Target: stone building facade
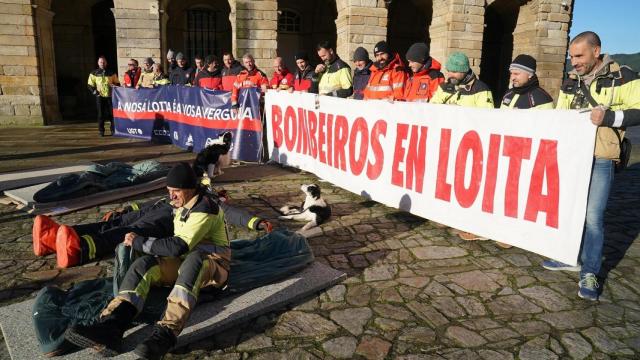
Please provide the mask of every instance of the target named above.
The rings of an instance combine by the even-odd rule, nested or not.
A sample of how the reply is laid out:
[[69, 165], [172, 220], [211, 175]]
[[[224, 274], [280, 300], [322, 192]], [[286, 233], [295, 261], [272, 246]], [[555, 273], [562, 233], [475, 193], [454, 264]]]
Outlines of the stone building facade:
[[302, 49], [315, 56], [314, 45], [324, 39], [335, 41], [339, 55], [347, 61], [356, 47], [363, 46], [371, 51], [376, 42], [385, 39], [403, 55], [412, 42], [424, 41], [430, 44], [432, 56], [443, 62], [452, 51], [460, 50], [469, 55], [473, 69], [494, 89], [495, 96], [503, 95], [508, 83], [508, 65], [512, 57], [520, 53], [526, 53], [538, 58], [538, 73], [543, 87], [555, 96], [562, 81], [573, 0], [231, 0], [0, 0], [0, 124], [49, 124], [73, 118], [91, 119], [94, 105], [85, 84], [88, 73], [95, 68], [97, 56], [105, 54], [111, 67], [122, 76], [129, 58], [142, 59], [149, 56], [160, 62], [169, 48], [182, 51], [187, 55], [232, 52], [238, 57], [247, 51], [254, 55], [260, 68], [271, 74], [273, 57], [280, 55], [292, 66], [294, 53]]

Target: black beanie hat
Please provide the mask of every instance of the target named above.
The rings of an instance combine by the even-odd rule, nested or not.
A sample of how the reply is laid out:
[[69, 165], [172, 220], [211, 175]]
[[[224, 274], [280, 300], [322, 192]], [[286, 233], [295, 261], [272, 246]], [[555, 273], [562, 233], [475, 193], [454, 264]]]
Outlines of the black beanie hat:
[[168, 187], [183, 189], [196, 189], [197, 181], [195, 173], [190, 165], [184, 162], [182, 162], [173, 167], [168, 173], [166, 182]]
[[429, 46], [424, 43], [420, 42], [421, 43], [414, 43], [408, 50], [406, 54], [406, 59], [412, 61], [420, 63], [425, 64], [430, 57], [429, 52]]
[[374, 55], [380, 52], [391, 54], [391, 50], [386, 41], [381, 41], [377, 43], [374, 48]]
[[514, 59], [509, 68], [509, 70], [514, 69], [518, 69], [526, 72], [532, 75], [535, 75], [536, 69], [536, 60], [532, 56], [524, 54], [520, 54]]
[[369, 54], [366, 49], [362, 47], [357, 47], [359, 48], [356, 48], [353, 54], [353, 61], [370, 61]]
[[297, 52], [294, 56], [295, 60], [304, 60], [307, 62], [309, 62], [309, 58], [306, 52], [300, 51], [302, 52]]

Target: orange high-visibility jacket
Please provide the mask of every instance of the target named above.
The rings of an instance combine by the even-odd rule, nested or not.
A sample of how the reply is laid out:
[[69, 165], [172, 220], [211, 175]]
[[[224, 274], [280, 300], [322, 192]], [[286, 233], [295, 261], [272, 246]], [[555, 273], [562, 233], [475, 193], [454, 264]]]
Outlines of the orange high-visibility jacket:
[[237, 105], [239, 90], [243, 88], [249, 88], [256, 87], [261, 88], [264, 84], [264, 86], [268, 86], [269, 81], [267, 77], [263, 72], [256, 68], [251, 71], [245, 69], [240, 72], [237, 76], [232, 91], [231, 99], [232, 105]]
[[378, 68], [379, 64], [377, 61], [370, 67], [371, 73], [367, 86], [364, 91], [364, 99], [388, 99], [399, 100], [403, 99], [405, 83], [408, 75], [404, 66], [397, 52], [393, 58], [384, 68]]
[[440, 72], [441, 64], [436, 60], [432, 58], [431, 61], [431, 65], [427, 68], [426, 66], [420, 71], [407, 79], [404, 91], [404, 100], [414, 102], [428, 102], [438, 89], [439, 84], [444, 83], [444, 75]]

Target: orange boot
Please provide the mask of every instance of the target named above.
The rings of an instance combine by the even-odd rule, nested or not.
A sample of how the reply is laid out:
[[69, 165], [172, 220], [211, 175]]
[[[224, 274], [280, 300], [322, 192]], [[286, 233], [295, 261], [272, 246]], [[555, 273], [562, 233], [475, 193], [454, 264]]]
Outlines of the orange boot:
[[34, 254], [37, 256], [44, 256], [56, 252], [56, 235], [60, 225], [45, 215], [37, 215], [34, 221], [32, 231], [33, 246]]
[[56, 238], [56, 251], [58, 268], [68, 268], [79, 264], [81, 257], [81, 242], [80, 238], [76, 232], [71, 226], [61, 225], [58, 230]]

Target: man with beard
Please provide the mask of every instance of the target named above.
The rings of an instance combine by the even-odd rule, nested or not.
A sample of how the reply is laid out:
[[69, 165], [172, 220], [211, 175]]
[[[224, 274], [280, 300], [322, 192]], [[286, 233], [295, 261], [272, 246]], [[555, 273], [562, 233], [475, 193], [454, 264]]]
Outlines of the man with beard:
[[229, 52], [223, 54], [223, 67], [221, 72], [222, 80], [222, 90], [227, 91], [232, 91], [234, 83], [235, 83], [237, 76], [243, 69], [242, 65], [236, 60], [234, 58], [233, 54]]
[[438, 61], [432, 58], [429, 53], [429, 46], [424, 43], [414, 43], [408, 50], [406, 55], [412, 75], [407, 81], [404, 92], [404, 100], [412, 102], [428, 102], [435, 93], [439, 85], [444, 82], [444, 76], [440, 71], [441, 65]]
[[166, 56], [167, 64], [167, 72], [169, 73], [177, 67], [176, 54], [174, 50], [169, 49]]
[[169, 79], [172, 85], [191, 86], [194, 78], [194, 70], [189, 66], [186, 57], [181, 53], [176, 54], [177, 67], [172, 70], [169, 74]]
[[207, 67], [202, 69], [196, 76], [194, 83], [194, 85], [199, 87], [204, 88], [211, 90], [221, 90], [221, 86], [222, 82], [221, 71], [217, 67], [217, 59], [215, 55], [208, 55], [205, 60]]
[[463, 52], [454, 52], [449, 57], [445, 65], [447, 80], [440, 84], [436, 92], [430, 102], [437, 104], [450, 104], [471, 107], [494, 108], [493, 98], [489, 87], [477, 77], [470, 67], [468, 58]]
[[510, 74], [510, 82], [512, 86], [506, 93], [502, 99], [501, 108], [530, 109], [530, 108], [541, 109], [553, 109], [553, 98], [543, 89], [539, 86], [539, 82], [536, 73], [536, 59], [526, 54], [520, 54], [514, 59], [509, 68]]
[[319, 78], [318, 89], [318, 94], [323, 95], [344, 98], [351, 96], [353, 91], [351, 69], [348, 64], [341, 60], [336, 53], [333, 45], [328, 41], [323, 41], [318, 44], [316, 48], [318, 55], [323, 62], [316, 66], [315, 72]]
[[360, 100], [364, 99], [364, 90], [368, 83], [371, 73], [370, 68], [373, 64], [369, 57], [369, 54], [366, 49], [362, 47], [359, 47], [355, 49], [353, 56], [353, 62], [355, 67], [354, 71], [353, 80], [353, 99]]
[[[608, 54], [601, 54], [601, 40], [595, 32], [587, 31], [577, 35], [569, 44], [569, 56], [573, 68], [561, 88], [557, 103], [556, 109], [581, 109], [596, 108], [592, 112], [592, 122], [600, 125], [597, 129], [592, 170], [587, 201], [586, 218], [579, 260], [580, 266], [572, 266], [551, 260], [544, 260], [543, 267], [549, 270], [557, 270], [580, 271], [579, 297], [589, 300], [597, 300], [599, 296], [599, 277], [602, 264], [604, 237], [604, 215], [614, 176], [614, 164], [620, 160], [621, 145], [625, 132], [622, 126], [635, 125], [628, 117], [640, 108], [640, 80], [636, 72], [627, 67], [620, 66]], [[608, 121], [603, 121], [606, 114], [605, 109], [610, 109]]]
[[371, 74], [367, 86], [364, 91], [364, 100], [374, 99], [403, 100], [405, 83], [407, 79], [408, 75], [400, 57], [397, 53], [393, 53], [388, 45], [385, 41], [379, 41], [374, 48], [374, 55], [376, 60], [370, 68]]
[[[468, 58], [464, 53], [458, 52], [454, 52], [449, 57], [445, 65], [447, 80], [439, 85], [434, 95], [430, 101], [431, 103], [456, 105], [469, 107], [490, 108], [494, 108], [492, 94], [489, 87], [483, 82], [479, 80], [470, 67]], [[479, 240], [487, 240], [486, 238], [467, 232], [459, 232], [458, 235], [461, 239], [468, 241]]]
[[297, 68], [293, 85], [289, 90], [291, 92], [295, 91], [317, 93], [317, 81], [315, 77], [315, 73], [313, 69], [309, 63], [309, 59], [307, 53], [303, 52], [299, 52], [295, 54], [295, 59]]

